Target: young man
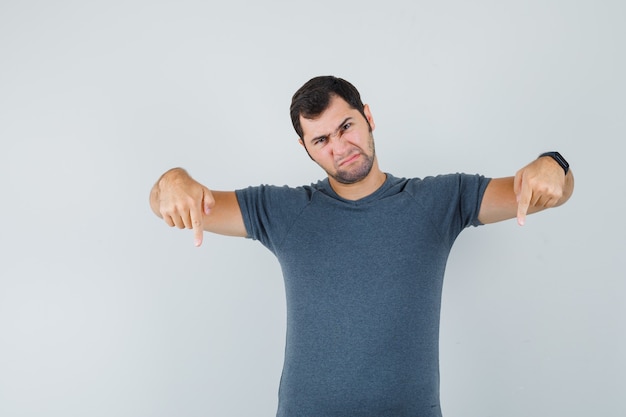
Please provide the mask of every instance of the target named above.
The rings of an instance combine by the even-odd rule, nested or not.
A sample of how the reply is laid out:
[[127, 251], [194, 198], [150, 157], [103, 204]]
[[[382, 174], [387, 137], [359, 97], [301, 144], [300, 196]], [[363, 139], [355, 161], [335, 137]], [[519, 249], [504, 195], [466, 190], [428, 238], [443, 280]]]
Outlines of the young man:
[[419, 179], [397, 178], [379, 169], [373, 138], [374, 120], [368, 106], [362, 103], [358, 91], [347, 81], [330, 76], [313, 78], [294, 94], [291, 107], [292, 123], [306, 152], [327, 174], [327, 178], [313, 185], [295, 188], [262, 186], [229, 192], [211, 191], [178, 167], [165, 173], [153, 187], [150, 198], [152, 210], [170, 226], [193, 229], [196, 246], [201, 244], [203, 231], [257, 239], [277, 256], [283, 270], [287, 300], [287, 336], [284, 367], [280, 386], [278, 417], [441, 416], [439, 400], [438, 336], [441, 295], [445, 263], [456, 236], [465, 228], [516, 217], [521, 226], [527, 214], [565, 203], [573, 191], [573, 176], [566, 161], [556, 151], [543, 155], [518, 171], [514, 177], [491, 179], [478, 175], [455, 174]]

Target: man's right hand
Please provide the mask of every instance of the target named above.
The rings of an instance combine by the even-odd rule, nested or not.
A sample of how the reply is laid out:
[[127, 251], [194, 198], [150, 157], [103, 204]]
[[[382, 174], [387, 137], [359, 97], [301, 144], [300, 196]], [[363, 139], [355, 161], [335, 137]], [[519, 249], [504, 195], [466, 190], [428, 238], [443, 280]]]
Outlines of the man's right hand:
[[193, 230], [195, 246], [201, 246], [203, 239], [203, 230], [224, 235], [246, 237], [247, 233], [235, 191], [212, 191], [195, 180], [182, 168], [174, 168], [163, 174], [152, 188], [150, 196], [150, 204], [154, 213], [165, 221], [169, 226]]
[[194, 245], [200, 246], [203, 238], [204, 224], [204, 216], [210, 214], [211, 208], [216, 204], [213, 195], [209, 189], [196, 181], [182, 168], [175, 168], [164, 173], [154, 186], [151, 193], [150, 202], [152, 210], [171, 227], [177, 227], [181, 229], [193, 229], [194, 235]]

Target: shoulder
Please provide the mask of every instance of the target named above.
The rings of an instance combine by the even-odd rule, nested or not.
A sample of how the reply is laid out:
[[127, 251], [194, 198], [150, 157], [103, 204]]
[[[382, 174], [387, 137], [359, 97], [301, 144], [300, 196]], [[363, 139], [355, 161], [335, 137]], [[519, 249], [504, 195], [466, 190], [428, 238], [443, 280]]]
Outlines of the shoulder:
[[477, 174], [453, 173], [449, 174], [443, 174], [418, 178], [402, 179], [401, 185], [403, 186], [404, 190], [410, 193], [437, 192], [438, 193], [454, 193], [468, 189], [484, 188], [488, 181], [484, 176]]
[[237, 195], [264, 195], [287, 196], [295, 196], [310, 197], [315, 193], [323, 189], [322, 181], [315, 184], [299, 186], [295, 187], [287, 185], [281, 185], [283, 186], [265, 184], [250, 186], [235, 190]]
[[278, 206], [285, 207], [300, 207], [308, 204], [316, 193], [320, 191], [320, 183], [307, 186], [302, 186], [294, 187], [285, 185], [281, 186], [273, 185], [257, 185], [235, 190], [240, 206], [245, 207], [259, 206], [274, 207]]

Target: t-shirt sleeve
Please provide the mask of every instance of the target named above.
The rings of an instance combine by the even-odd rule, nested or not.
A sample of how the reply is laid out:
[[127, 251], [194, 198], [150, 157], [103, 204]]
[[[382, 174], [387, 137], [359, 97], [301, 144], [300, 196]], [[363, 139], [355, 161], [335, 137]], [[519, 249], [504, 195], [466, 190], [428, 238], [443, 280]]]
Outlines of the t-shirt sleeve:
[[455, 174], [458, 179], [455, 184], [458, 186], [459, 221], [459, 225], [461, 229], [471, 226], [479, 226], [483, 224], [478, 219], [483, 196], [490, 179], [480, 175]]
[[417, 200], [424, 204], [428, 205], [427, 209], [432, 217], [434, 223], [438, 225], [441, 235], [451, 244], [462, 230], [470, 226], [478, 226], [482, 224], [478, 219], [483, 196], [490, 179], [480, 175], [458, 174], [450, 174], [433, 177], [428, 177], [417, 183], [414, 192]]
[[261, 185], [238, 190], [235, 191], [242, 214], [248, 237], [259, 241], [274, 253], [295, 221], [310, 202], [313, 191], [312, 187], [303, 187], [293, 188], [286, 186]]

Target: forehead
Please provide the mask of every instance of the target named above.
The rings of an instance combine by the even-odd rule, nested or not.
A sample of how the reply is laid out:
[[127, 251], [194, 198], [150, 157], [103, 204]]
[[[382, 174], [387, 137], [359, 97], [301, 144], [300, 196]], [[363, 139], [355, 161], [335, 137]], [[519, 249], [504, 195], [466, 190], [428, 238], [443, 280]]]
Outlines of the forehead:
[[337, 96], [332, 96], [328, 106], [319, 116], [313, 119], [304, 118], [301, 114], [300, 121], [304, 138], [311, 138], [329, 134], [335, 131], [342, 122], [349, 117], [354, 117], [360, 113], [349, 105], [345, 100]]

